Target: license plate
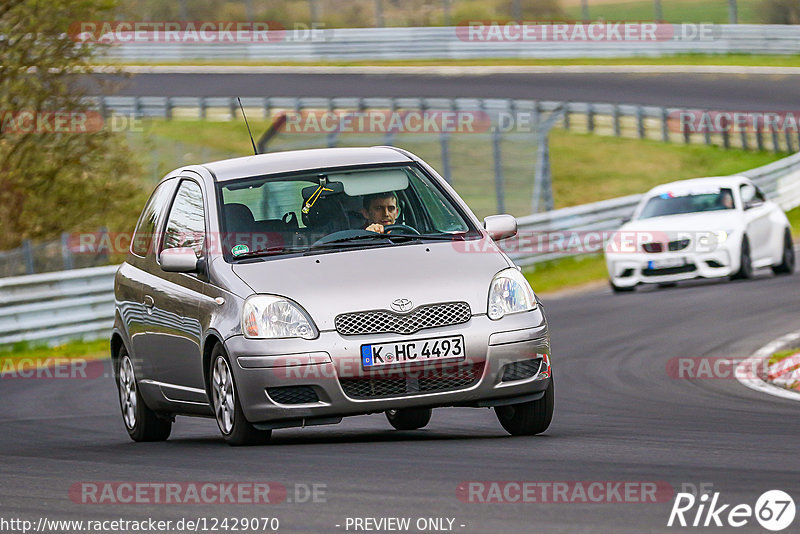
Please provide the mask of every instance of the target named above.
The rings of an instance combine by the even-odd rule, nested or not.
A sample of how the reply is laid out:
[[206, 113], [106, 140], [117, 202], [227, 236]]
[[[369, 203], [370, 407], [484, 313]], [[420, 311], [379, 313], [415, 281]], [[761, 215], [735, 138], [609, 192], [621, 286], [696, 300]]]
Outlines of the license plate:
[[361, 345], [362, 366], [366, 368], [373, 368], [396, 364], [416, 362], [424, 362], [438, 360], [460, 360], [465, 358], [463, 335], [446, 337], [389, 343]]
[[648, 268], [653, 269], [662, 269], [667, 268], [680, 267], [684, 266], [686, 262], [685, 258], [681, 257], [675, 258], [668, 258], [656, 260], [652, 260], [647, 263], [649, 263]]

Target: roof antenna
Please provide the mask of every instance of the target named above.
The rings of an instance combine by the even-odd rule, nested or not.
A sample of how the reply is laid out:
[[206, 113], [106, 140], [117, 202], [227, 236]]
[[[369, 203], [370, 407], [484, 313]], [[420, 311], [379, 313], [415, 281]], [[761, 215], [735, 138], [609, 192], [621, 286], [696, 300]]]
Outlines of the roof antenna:
[[254, 152], [255, 155], [259, 155], [247, 120], [241, 101], [241, 100], [237, 95], [237, 99], [245, 122], [247, 127], [249, 136], [251, 140], [252, 145]]

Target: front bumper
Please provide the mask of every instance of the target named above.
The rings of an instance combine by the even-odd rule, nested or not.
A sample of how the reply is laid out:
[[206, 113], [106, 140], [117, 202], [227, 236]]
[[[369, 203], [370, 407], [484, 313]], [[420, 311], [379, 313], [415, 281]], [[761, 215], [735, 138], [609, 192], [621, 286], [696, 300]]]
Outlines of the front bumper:
[[[618, 287], [631, 287], [639, 284], [656, 283], [666, 283], [697, 278], [718, 278], [732, 275], [739, 269], [738, 260], [738, 254], [726, 247], [709, 252], [697, 253], [698, 252], [625, 253], [606, 254], [606, 262], [610, 280]], [[674, 261], [682, 260], [684, 264], [671, 267], [660, 267], [657, 262]]]
[[[424, 330], [411, 335], [386, 334], [362, 336], [343, 336], [334, 331], [324, 331], [316, 340], [257, 340], [235, 335], [225, 341], [225, 348], [233, 364], [233, 372], [245, 417], [253, 423], [303, 420], [303, 424], [315, 424], [315, 420], [329, 423], [342, 416], [372, 413], [398, 408], [468, 405], [477, 405], [496, 399], [528, 396], [546, 390], [551, 376], [549, 365], [550, 345], [547, 323], [540, 308], [530, 312], [508, 316], [494, 322], [484, 315], [473, 316], [466, 324]], [[432, 362], [422, 367], [418, 364], [402, 364], [378, 370], [364, 370], [361, 364], [361, 345], [434, 338], [451, 335], [463, 335], [467, 361], [458, 363]], [[369, 398], [355, 398], [345, 393], [341, 379], [379, 380], [404, 378], [416, 376], [437, 376], [447, 388], [441, 391], [406, 393]], [[317, 401], [299, 404], [286, 404], [273, 400], [266, 390], [274, 388], [306, 386], [315, 392]], [[505, 366], [510, 363], [541, 358], [544, 354], [546, 362], [534, 376], [516, 380], [502, 380]], [[467, 363], [475, 374], [475, 380], [465, 381], [463, 368]]]

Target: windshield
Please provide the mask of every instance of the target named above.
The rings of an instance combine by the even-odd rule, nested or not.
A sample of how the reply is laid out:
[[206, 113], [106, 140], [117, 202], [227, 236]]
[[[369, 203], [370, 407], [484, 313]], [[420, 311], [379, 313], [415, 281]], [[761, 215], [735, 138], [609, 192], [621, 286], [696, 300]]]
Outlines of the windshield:
[[228, 258], [233, 260], [286, 254], [325, 251], [356, 247], [397, 245], [425, 240], [453, 239], [480, 235], [450, 198], [419, 168], [409, 165], [350, 170], [318, 171], [286, 176], [249, 178], [219, 184], [223, 250]]
[[725, 188], [716, 188], [699, 191], [667, 192], [651, 198], [647, 201], [638, 218], [643, 219], [689, 213], [735, 209], [732, 190]]

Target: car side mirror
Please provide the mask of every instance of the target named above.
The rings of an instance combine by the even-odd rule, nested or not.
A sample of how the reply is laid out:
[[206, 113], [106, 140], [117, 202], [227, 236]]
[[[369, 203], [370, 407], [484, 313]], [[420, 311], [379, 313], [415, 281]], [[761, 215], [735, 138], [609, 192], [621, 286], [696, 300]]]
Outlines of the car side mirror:
[[628, 217], [623, 217], [621, 220], [621, 225], [627, 224], [627, 223], [631, 222], [632, 218], [632, 216], [626, 216]]
[[506, 214], [498, 215], [487, 216], [484, 220], [484, 227], [491, 238], [497, 241], [515, 236], [517, 233], [517, 222], [514, 216]]
[[162, 270], [168, 272], [181, 272], [186, 273], [197, 272], [199, 262], [194, 250], [190, 247], [180, 247], [178, 248], [172, 248], [163, 250], [160, 255], [160, 262]]

